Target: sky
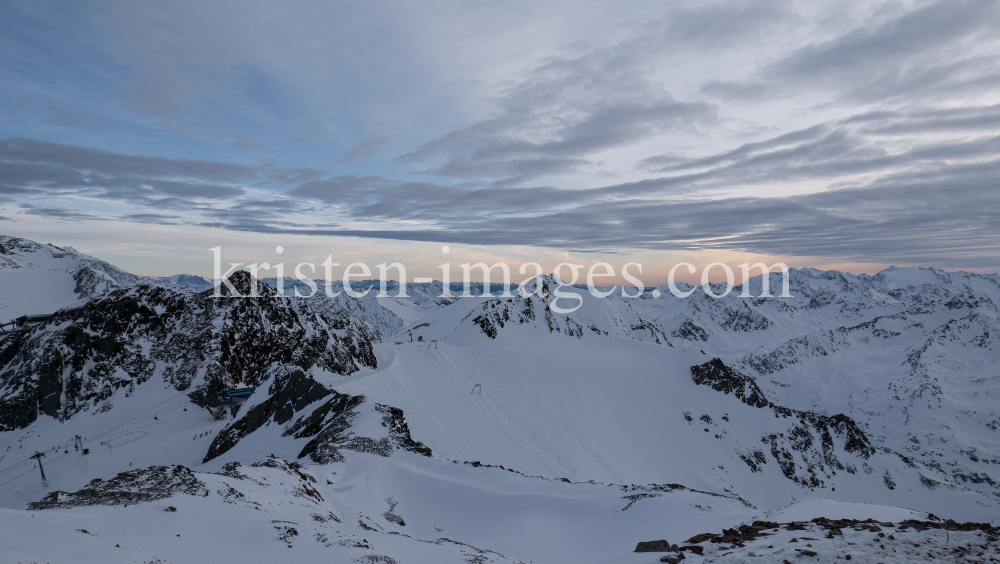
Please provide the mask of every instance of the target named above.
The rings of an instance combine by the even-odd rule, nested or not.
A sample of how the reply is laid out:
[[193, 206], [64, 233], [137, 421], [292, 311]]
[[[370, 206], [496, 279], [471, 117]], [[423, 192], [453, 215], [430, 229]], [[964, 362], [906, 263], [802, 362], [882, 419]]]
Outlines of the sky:
[[864, 2], [512, 2], [160, 1], [0, 2], [0, 233], [74, 247], [141, 275], [212, 274], [212, 247], [222, 246], [227, 260], [272, 261], [404, 262], [412, 275], [437, 277], [441, 261], [613, 263], [640, 262], [648, 279], [661, 283], [673, 263], [783, 261], [791, 266], [873, 273], [893, 263], [989, 273], [1000, 270], [1000, 39], [1000, 4], [994, 1]]

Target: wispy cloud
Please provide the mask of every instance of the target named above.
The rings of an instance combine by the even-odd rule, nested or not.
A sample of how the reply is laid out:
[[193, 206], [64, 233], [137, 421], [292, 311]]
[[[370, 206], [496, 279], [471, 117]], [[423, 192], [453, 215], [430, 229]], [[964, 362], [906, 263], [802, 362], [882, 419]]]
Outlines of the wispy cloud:
[[995, 54], [1000, 43], [994, 31], [1000, 23], [1000, 6], [989, 0], [939, 0], [872, 19], [829, 40], [804, 45], [790, 51], [771, 63], [755, 69], [741, 80], [708, 80], [701, 89], [705, 93], [738, 99], [829, 93], [845, 101], [868, 103], [872, 102], [933, 100], [945, 95], [969, 95], [1000, 84], [1000, 63]]
[[365, 157], [376, 154], [389, 142], [389, 136], [384, 133], [376, 133], [368, 137], [357, 145], [353, 147], [340, 159], [333, 164], [338, 164], [356, 161]]
[[424, 163], [439, 158], [444, 160], [421, 171], [426, 174], [454, 178], [493, 179], [500, 185], [520, 184], [540, 177], [578, 170], [591, 163], [588, 158], [604, 150], [635, 144], [650, 137], [682, 129], [696, 128], [717, 119], [714, 108], [707, 103], [679, 101], [639, 70], [637, 62], [622, 56], [621, 45], [613, 49], [590, 52], [581, 57], [551, 61], [531, 71], [527, 79], [508, 89], [498, 101], [492, 116], [469, 126], [454, 130], [396, 159], [405, 163]]

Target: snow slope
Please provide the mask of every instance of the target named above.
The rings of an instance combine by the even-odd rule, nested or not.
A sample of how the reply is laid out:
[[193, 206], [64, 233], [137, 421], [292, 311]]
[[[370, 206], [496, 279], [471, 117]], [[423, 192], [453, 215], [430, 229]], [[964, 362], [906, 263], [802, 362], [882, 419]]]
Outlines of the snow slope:
[[[254, 283], [265, 297], [239, 301], [177, 287], [138, 285], [109, 290], [24, 332], [0, 336], [0, 412], [36, 415], [7, 417], [0, 443], [0, 518], [16, 535], [2, 540], [4, 553], [28, 562], [81, 556], [82, 561], [241, 561], [273, 558], [370, 562], [654, 562], [660, 556], [631, 552], [639, 541], [683, 538], [761, 520], [807, 520], [820, 515], [898, 521], [936, 515], [961, 521], [1000, 522], [997, 424], [1000, 277], [894, 267], [872, 277], [805, 269], [790, 272], [791, 298], [710, 297], [699, 290], [683, 300], [669, 294], [599, 298], [550, 276], [537, 278], [512, 298], [486, 296], [437, 302], [424, 288], [409, 301], [403, 298], [276, 298], [269, 287], [242, 274], [233, 280], [243, 293]], [[827, 538], [819, 561], [832, 561], [849, 546], [867, 545], [856, 557], [874, 557], [871, 539], [857, 540]], [[253, 396], [235, 411], [219, 409], [218, 389], [255, 385]], [[727, 554], [713, 543], [705, 561], [739, 561], [766, 544]], [[30, 532], [38, 521], [65, 541], [54, 547]], [[760, 560], [779, 562], [795, 552], [782, 546]], [[43, 451], [47, 486], [30, 454]], [[750, 281], [751, 295], [759, 295], [760, 277]], [[565, 315], [550, 306], [566, 307], [581, 306]], [[90, 453], [77, 452], [75, 434]]]
[[62, 248], [51, 245], [43, 245], [24, 239], [0, 235], [0, 323], [28, 314], [50, 314], [62, 308], [80, 304], [84, 301], [102, 294], [110, 289], [132, 285], [138, 281], [137, 277], [96, 258], [81, 254], [70, 247]]

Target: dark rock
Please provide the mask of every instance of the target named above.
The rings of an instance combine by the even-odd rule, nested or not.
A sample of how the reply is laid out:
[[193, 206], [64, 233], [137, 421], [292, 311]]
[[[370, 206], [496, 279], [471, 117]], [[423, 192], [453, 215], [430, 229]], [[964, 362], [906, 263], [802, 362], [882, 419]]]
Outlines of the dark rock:
[[31, 330], [0, 334], [0, 431], [24, 428], [43, 414], [61, 420], [101, 405], [123, 387], [130, 392], [159, 373], [165, 382], [179, 392], [193, 388], [188, 396], [200, 406], [217, 407], [219, 391], [236, 387], [260, 385], [265, 369], [277, 362], [307, 370], [315, 365], [344, 376], [365, 367], [377, 367], [370, 341], [378, 336], [371, 326], [356, 319], [328, 299], [278, 298], [273, 289], [242, 271], [232, 275], [228, 281], [243, 294], [254, 288], [259, 297], [232, 298], [224, 285], [218, 298], [212, 289], [198, 294], [146, 285], [115, 289], [76, 308], [61, 310]]
[[686, 319], [678, 328], [671, 332], [672, 336], [683, 339], [693, 341], [699, 340], [707, 342], [709, 338], [709, 335], [706, 330], [696, 324], [690, 319]]
[[720, 535], [713, 533], [702, 533], [693, 536], [684, 542], [691, 543], [700, 543], [709, 541]]
[[58, 491], [51, 492], [40, 501], [28, 503], [28, 509], [35, 510], [95, 505], [122, 505], [163, 499], [181, 493], [192, 495], [207, 495], [207, 489], [191, 470], [183, 466], [153, 466], [121, 473], [106, 481], [99, 479], [92, 480], [89, 485], [73, 493]]
[[271, 396], [266, 400], [251, 407], [238, 419], [228, 426], [215, 437], [203, 461], [208, 462], [229, 450], [241, 439], [260, 428], [273, 422], [280, 425], [290, 420], [295, 414], [311, 404], [333, 393], [304, 372], [300, 367], [275, 364], [265, 372], [265, 384], [270, 382], [268, 392]]
[[379, 439], [355, 436], [350, 433], [351, 422], [358, 415], [357, 411], [365, 400], [364, 396], [351, 396], [334, 392], [332, 397], [308, 415], [297, 420], [283, 435], [298, 438], [314, 437], [303, 448], [297, 457], [307, 457], [320, 464], [344, 460], [338, 449], [371, 453], [389, 457], [397, 447], [426, 456], [432, 456], [431, 449], [412, 438], [402, 410], [397, 408], [376, 403], [373, 409], [382, 415], [382, 426], [387, 429], [387, 436]]
[[753, 378], [727, 366], [721, 359], [716, 358], [704, 364], [691, 367], [692, 377], [696, 384], [709, 386], [713, 389], [727, 394], [731, 393], [745, 404], [759, 408], [767, 407], [769, 403]]
[[665, 540], [655, 540], [653, 541], [643, 541], [638, 543], [634, 551], [635, 552], [671, 552], [671, 546], [669, 542]]

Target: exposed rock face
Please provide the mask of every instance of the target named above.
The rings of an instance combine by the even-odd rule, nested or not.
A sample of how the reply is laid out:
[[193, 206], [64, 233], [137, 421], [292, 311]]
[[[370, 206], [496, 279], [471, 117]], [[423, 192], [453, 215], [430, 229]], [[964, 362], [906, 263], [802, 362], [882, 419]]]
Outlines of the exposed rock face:
[[699, 341], [707, 342], [709, 338], [709, 335], [705, 329], [697, 325], [690, 319], [686, 319], [678, 328], [671, 332], [671, 335], [675, 337], [691, 341]]
[[213, 459], [232, 448], [239, 440], [260, 428], [273, 422], [280, 425], [290, 420], [296, 412], [300, 411], [310, 404], [334, 393], [317, 382], [299, 367], [290, 365], [276, 364], [267, 370], [264, 384], [268, 386], [268, 399], [245, 409], [240, 417], [216, 436], [206, 456], [205, 461]]
[[791, 365], [801, 363], [805, 358], [827, 356], [842, 349], [848, 348], [850, 344], [845, 335], [851, 330], [844, 328], [831, 331], [819, 331], [789, 340], [774, 350], [762, 355], [748, 355], [744, 358], [744, 362], [762, 375], [777, 372]]
[[840, 437], [843, 442], [842, 450], [864, 459], [871, 457], [876, 452], [869, 439], [852, 418], [842, 414], [830, 416], [808, 411], [791, 409], [772, 405], [776, 415], [792, 418], [797, 421], [786, 432], [769, 434], [761, 438], [763, 443], [769, 446], [770, 453], [781, 469], [785, 477], [803, 486], [818, 487], [824, 485], [823, 476], [829, 477], [840, 469], [854, 474], [858, 470], [851, 465], [843, 463], [837, 456], [838, 450], [833, 437]]
[[[760, 440], [767, 446], [773, 459], [778, 464], [786, 478], [808, 487], [818, 487], [823, 485], [823, 474], [828, 477], [840, 469], [853, 474], [857, 469], [838, 460], [834, 436], [843, 440], [842, 450], [864, 459], [871, 457], [876, 452], [868, 437], [853, 419], [843, 414], [831, 416], [810, 411], [793, 409], [776, 405], [767, 400], [754, 379], [728, 366], [718, 357], [711, 361], [691, 368], [693, 380], [696, 384], [710, 386], [715, 390], [727, 394], [731, 393], [745, 404], [758, 408], [770, 407], [777, 417], [794, 419], [794, 423], [784, 432], [767, 434]], [[753, 472], [760, 472], [769, 459], [763, 450], [755, 449], [739, 455]]]
[[736, 306], [727, 306], [724, 310], [724, 319], [719, 323], [722, 328], [730, 331], [741, 332], [762, 331], [771, 327], [774, 323], [767, 317], [751, 308], [746, 302]]
[[670, 543], [665, 540], [656, 540], [652, 541], [642, 541], [638, 543], [634, 552], [668, 552], [672, 551]]
[[[489, 338], [496, 339], [504, 328], [522, 325], [534, 325], [537, 329], [580, 339], [586, 334], [621, 337], [673, 347], [666, 335], [656, 324], [645, 318], [641, 307], [633, 307], [629, 300], [618, 301], [594, 297], [587, 291], [567, 285], [553, 274], [546, 276], [537, 276], [518, 289], [517, 296], [509, 298], [496, 298], [485, 300], [463, 320], [477, 327]], [[556, 313], [558, 307], [568, 309], [579, 308], [569, 313]], [[566, 293], [560, 297], [560, 291]]]
[[[379, 404], [371, 404], [362, 396], [352, 396], [337, 394], [306, 417], [299, 419], [284, 435], [298, 438], [313, 437], [303, 448], [298, 457], [308, 457], [316, 463], [327, 463], [343, 460], [340, 449], [377, 454], [386, 458], [399, 448], [431, 457], [431, 449], [412, 438], [401, 409]], [[364, 418], [375, 418], [385, 430], [384, 436], [376, 438], [358, 435], [351, 430], [352, 426]]]
[[218, 405], [217, 393], [227, 388], [259, 385], [264, 369], [277, 361], [304, 369], [316, 366], [341, 375], [377, 365], [371, 346], [372, 328], [323, 301], [275, 297], [275, 290], [239, 271], [229, 279], [240, 294], [247, 295], [254, 284], [260, 297], [231, 298], [223, 286], [223, 297], [214, 297], [212, 289], [198, 294], [145, 285], [115, 290], [78, 307], [59, 311], [51, 319], [27, 332], [0, 335], [0, 431], [25, 427], [43, 414], [63, 420], [101, 403], [123, 387], [130, 393], [149, 379], [161, 379], [180, 392], [193, 387], [189, 397], [201, 406]]
[[5, 268], [18, 269], [22, 267], [16, 259], [27, 253], [33, 253], [42, 249], [42, 245], [30, 240], [7, 236], [0, 235], [0, 268]]
[[[253, 463], [251, 467], [261, 467], [274, 468], [283, 471], [298, 482], [292, 488], [292, 494], [298, 497], [303, 497], [319, 502], [323, 501], [322, 495], [316, 490], [314, 486], [317, 482], [315, 478], [311, 475], [303, 472], [301, 464], [296, 462], [288, 462], [271, 454], [267, 459]], [[229, 470], [235, 470], [239, 463], [226, 464]]]
[[759, 408], [767, 407], [769, 403], [754, 379], [728, 366], [718, 357], [704, 364], [691, 367], [693, 380], [696, 384], [709, 386], [713, 389], [727, 394], [731, 393], [745, 404]]
[[[795, 521], [783, 523], [760, 521], [725, 529], [718, 533], [700, 533], [687, 540], [691, 545], [678, 547], [683, 551], [705, 556], [705, 562], [739, 562], [752, 561], [773, 562], [810, 561], [829, 562], [858, 560], [862, 562], [890, 561], [885, 555], [891, 555], [897, 562], [938, 561], [955, 562], [992, 559], [991, 554], [998, 554], [996, 536], [1000, 530], [989, 523], [907, 520], [896, 523], [864, 519], [832, 519], [817, 517], [807, 521]], [[801, 543], [810, 548], [802, 548], [790, 543]]]
[[[308, 457], [319, 464], [343, 460], [340, 449], [372, 453], [388, 457], [397, 447], [430, 456], [431, 449], [412, 439], [402, 411], [394, 407], [371, 403], [363, 396], [353, 396], [330, 390], [317, 382], [300, 368], [286, 365], [274, 365], [266, 371], [267, 397], [255, 404], [255, 399], [260, 397], [260, 390], [251, 398], [242, 415], [215, 438], [204, 460], [209, 461], [228, 451], [246, 436], [271, 423], [284, 424], [301, 412], [297, 420], [282, 435], [286, 437], [312, 438], [299, 453], [298, 458]], [[351, 429], [356, 420], [374, 417], [386, 431], [382, 437], [360, 436]], [[329, 397], [329, 399], [312, 408], [318, 401]]]
[[91, 259], [86, 259], [81, 262], [81, 267], [72, 275], [75, 282], [74, 290], [82, 299], [90, 299], [104, 294], [115, 289], [133, 286], [139, 282], [139, 278], [105, 262]]
[[87, 487], [73, 493], [58, 491], [52, 492], [39, 501], [29, 503], [28, 508], [34, 510], [92, 505], [122, 505], [163, 499], [181, 493], [192, 495], [209, 495], [205, 485], [191, 470], [181, 465], [175, 466], [153, 466], [121, 473], [109, 480], [94, 479]]

